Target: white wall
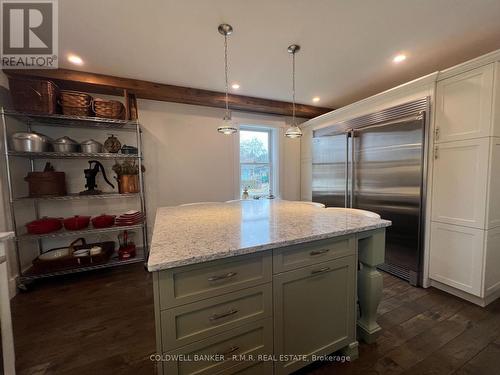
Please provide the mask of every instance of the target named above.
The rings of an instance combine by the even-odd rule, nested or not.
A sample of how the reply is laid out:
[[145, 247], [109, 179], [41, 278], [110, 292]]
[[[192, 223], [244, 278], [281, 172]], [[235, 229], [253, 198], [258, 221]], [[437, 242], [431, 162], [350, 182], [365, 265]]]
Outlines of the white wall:
[[[221, 123], [223, 109], [144, 100], [138, 102], [140, 120], [143, 127], [144, 158], [147, 169], [145, 177], [146, 181], [148, 208], [151, 216], [158, 207], [200, 201], [224, 201], [237, 198], [234, 192], [238, 190], [234, 154], [238, 152], [237, 144], [238, 134], [229, 136], [220, 134], [215, 130]], [[280, 127], [280, 184], [279, 182], [281, 198], [295, 200], [300, 198], [300, 141], [286, 138], [283, 135], [287, 119], [280, 116], [269, 116], [235, 112], [233, 118], [236, 124], [275, 126]]]

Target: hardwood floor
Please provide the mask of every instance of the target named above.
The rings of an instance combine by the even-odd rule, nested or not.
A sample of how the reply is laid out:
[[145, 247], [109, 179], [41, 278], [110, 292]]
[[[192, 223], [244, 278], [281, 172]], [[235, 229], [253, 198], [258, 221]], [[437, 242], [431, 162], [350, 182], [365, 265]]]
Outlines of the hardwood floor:
[[[13, 299], [12, 306], [18, 373], [34, 375], [55, 374], [154, 374], [154, 366], [149, 357], [155, 350], [155, 340], [151, 276], [140, 264], [124, 268], [46, 281], [35, 285], [30, 292], [20, 294]], [[360, 343], [360, 358], [352, 362], [338, 363], [316, 363], [298, 372], [302, 374], [326, 375], [363, 374], [455, 374], [460, 375], [498, 373], [500, 353], [500, 299], [484, 309], [434, 289], [414, 288], [394, 277], [384, 274], [384, 295], [379, 310], [379, 323], [384, 330], [376, 343], [371, 345]]]

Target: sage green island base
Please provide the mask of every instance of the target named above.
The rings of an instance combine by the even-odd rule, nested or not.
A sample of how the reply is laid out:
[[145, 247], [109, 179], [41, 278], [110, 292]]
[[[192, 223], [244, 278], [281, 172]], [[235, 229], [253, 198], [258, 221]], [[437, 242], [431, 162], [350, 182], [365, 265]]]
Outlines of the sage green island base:
[[358, 273], [358, 293], [359, 311], [357, 323], [358, 333], [358, 338], [369, 344], [374, 343], [381, 332], [381, 328], [376, 321], [378, 306], [382, 297], [383, 283], [383, 277], [376, 267], [384, 262], [385, 254], [385, 230], [380, 231], [368, 232], [358, 235], [358, 258], [360, 265]]
[[373, 343], [381, 329], [376, 322], [376, 314], [382, 291], [382, 279], [375, 267], [384, 260], [385, 229], [391, 222], [372, 218], [363, 218], [298, 203], [299, 202], [246, 202], [231, 204], [198, 205], [188, 208], [169, 208], [157, 214], [148, 268], [153, 274], [157, 355], [152, 357], [160, 375], [242, 375], [289, 374], [317, 361], [351, 361], [358, 358], [358, 338]]
[[[385, 228], [373, 231], [270, 250], [154, 272], [154, 287], [158, 353], [164, 357], [158, 363], [159, 374], [172, 375], [206, 374], [289, 374], [317, 360], [344, 360], [342, 356], [355, 360], [358, 356], [358, 343], [356, 339], [356, 277], [358, 281], [358, 295], [361, 314], [357, 323], [359, 338], [372, 343], [380, 330], [375, 320], [377, 307], [382, 291], [380, 275], [373, 267], [383, 256]], [[363, 267], [357, 272], [358, 259]]]

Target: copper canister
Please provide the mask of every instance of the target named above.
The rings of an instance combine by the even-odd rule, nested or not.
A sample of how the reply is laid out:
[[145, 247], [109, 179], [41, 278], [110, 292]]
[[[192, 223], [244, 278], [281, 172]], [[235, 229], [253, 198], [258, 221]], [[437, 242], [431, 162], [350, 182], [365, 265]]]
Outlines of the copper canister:
[[119, 189], [119, 193], [123, 194], [128, 193], [138, 193], [139, 191], [139, 176], [137, 175], [120, 175], [118, 181]]

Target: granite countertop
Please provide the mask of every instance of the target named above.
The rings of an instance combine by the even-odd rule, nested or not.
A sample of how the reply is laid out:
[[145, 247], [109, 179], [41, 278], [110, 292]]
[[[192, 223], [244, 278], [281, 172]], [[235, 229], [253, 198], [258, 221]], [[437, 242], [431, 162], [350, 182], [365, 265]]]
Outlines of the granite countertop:
[[390, 221], [360, 216], [343, 210], [331, 210], [312, 205], [308, 202], [298, 202], [265, 199], [267, 200], [246, 200], [227, 203], [210, 203], [158, 208], [156, 217], [148, 264], [148, 271], [155, 271], [204, 262], [227, 257], [252, 253], [264, 250], [370, 230], [390, 226]]

